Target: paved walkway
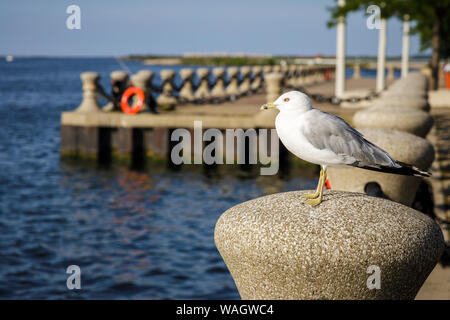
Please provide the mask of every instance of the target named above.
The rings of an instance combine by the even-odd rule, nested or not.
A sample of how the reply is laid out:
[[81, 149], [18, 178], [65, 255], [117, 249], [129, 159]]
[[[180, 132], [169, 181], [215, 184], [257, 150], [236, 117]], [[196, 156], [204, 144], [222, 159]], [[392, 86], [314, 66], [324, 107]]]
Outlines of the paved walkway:
[[[434, 194], [435, 210], [436, 215], [441, 219], [450, 220], [450, 126], [450, 105], [449, 108], [440, 108], [431, 110], [431, 114], [435, 122], [433, 129], [427, 137], [429, 141], [433, 143], [436, 152], [436, 156], [432, 168], [432, 178], [430, 178]], [[438, 264], [428, 278], [417, 295], [416, 299], [421, 300], [435, 299], [444, 300], [450, 300], [450, 266], [443, 267], [442, 265]], [[448, 244], [450, 240], [450, 230], [443, 228], [444, 237]]]

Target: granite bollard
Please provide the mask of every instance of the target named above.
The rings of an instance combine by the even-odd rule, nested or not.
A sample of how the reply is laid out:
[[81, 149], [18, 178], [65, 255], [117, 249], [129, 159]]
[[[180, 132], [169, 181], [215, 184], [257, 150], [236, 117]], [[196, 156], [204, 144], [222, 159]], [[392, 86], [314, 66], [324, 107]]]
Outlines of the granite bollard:
[[118, 105], [112, 102], [108, 102], [102, 109], [102, 111], [113, 111], [120, 110], [120, 99], [127, 86], [128, 78], [129, 78], [128, 73], [122, 70], [115, 70], [117, 71], [112, 71], [110, 74], [111, 83], [112, 87], [112, 95], [114, 99], [119, 101]]
[[359, 79], [361, 78], [360, 69], [360, 65], [358, 64], [354, 64], [353, 69], [353, 74], [352, 78], [355, 79]]
[[180, 70], [180, 76], [183, 82], [182, 88], [180, 89], [179, 94], [179, 99], [187, 102], [191, 102], [195, 100], [195, 97], [193, 91], [193, 85], [192, 81], [193, 79], [194, 73], [193, 69], [189, 68], [184, 68]]
[[217, 221], [214, 233], [215, 243], [235, 282], [242, 299], [325, 299], [329, 300], [348, 299], [413, 299], [439, 259], [444, 249], [444, 242], [441, 230], [433, 220], [421, 213], [403, 205], [388, 200], [355, 193], [336, 191], [326, 191], [323, 202], [317, 207], [311, 208], [300, 195], [305, 191], [274, 194], [245, 202], [228, 209]]
[[305, 78], [304, 73], [305, 67], [300, 65], [298, 65], [297, 68], [295, 86], [295, 88], [299, 88], [303, 86], [305, 82]]
[[270, 72], [275, 73], [282, 73], [282, 69], [280, 65], [275, 65], [273, 66], [272, 67], [272, 71]]
[[99, 74], [96, 72], [83, 72], [80, 76], [82, 82], [83, 98], [81, 103], [75, 112], [83, 112], [88, 113], [93, 112], [97, 112], [101, 111], [97, 98], [98, 97], [97, 90], [98, 82], [100, 78]]
[[208, 78], [210, 74], [209, 69], [205, 68], [198, 68], [196, 73], [199, 80], [199, 85], [197, 89], [194, 94], [196, 99], [205, 100], [210, 98], [211, 97], [210, 93], [209, 84]]
[[227, 69], [228, 77], [228, 81], [229, 81], [228, 85], [226, 88], [226, 92], [228, 96], [233, 97], [238, 97], [240, 93], [239, 88], [239, 78], [238, 80], [239, 69], [236, 67], [230, 67], [228, 68]]
[[252, 66], [252, 71], [254, 78], [253, 76], [253, 80], [251, 83], [251, 90], [254, 92], [256, 92], [261, 89], [262, 85], [262, 70], [263, 70], [261, 66], [254, 66], [253, 68]]
[[242, 79], [239, 89], [240, 94], [245, 95], [249, 93], [250, 93], [251, 87], [251, 68], [247, 66], [242, 66], [244, 67], [241, 67], [240, 71]]
[[423, 98], [419, 98], [409, 97], [405, 95], [396, 95], [398, 96], [382, 97], [378, 98], [371, 101], [371, 105], [374, 106], [398, 107], [406, 107], [424, 110], [425, 111], [429, 111], [429, 106], [427, 100]]
[[356, 112], [353, 117], [353, 123], [356, 128], [379, 128], [394, 129], [411, 133], [424, 138], [430, 130], [433, 124], [433, 118], [428, 113], [421, 110], [405, 107], [397, 107], [375, 106], [373, 107]]
[[215, 78], [215, 84], [211, 91], [211, 96], [214, 98], [218, 99], [222, 99], [226, 97], [227, 95], [225, 88], [225, 78], [224, 80], [225, 73], [225, 69], [221, 67], [215, 67], [217, 68], [213, 68], [212, 72]]
[[281, 92], [283, 75], [280, 73], [270, 73], [265, 75], [265, 81], [267, 101], [269, 102], [273, 102], [274, 101], [280, 96]]
[[265, 75], [272, 72], [273, 66], [269, 65], [265, 65], [264, 67], [263, 65], [263, 71], [264, 75]]
[[[151, 94], [151, 83], [154, 76], [153, 72], [149, 70], [140, 70], [135, 74], [131, 76], [131, 81], [132, 85], [136, 87], [141, 89], [144, 93], [146, 98], [147, 96]], [[147, 103], [148, 102], [144, 102], [143, 107], [142, 107], [140, 112], [150, 111], [150, 108]], [[133, 100], [133, 105], [136, 101], [136, 98], [134, 95]]]
[[395, 66], [390, 64], [387, 67], [388, 73], [386, 79], [389, 80], [394, 80], [395, 78]]
[[[421, 177], [397, 175], [366, 170], [358, 168], [336, 168], [330, 167], [327, 171], [329, 180], [333, 189], [338, 190], [364, 193], [364, 189], [367, 183], [371, 182], [375, 182], [379, 184], [384, 194], [391, 200], [410, 206], [413, 202], [417, 190], [421, 181]], [[364, 128], [358, 130], [370, 141], [386, 151], [395, 159], [399, 161], [411, 164], [424, 171], [428, 170], [434, 159], [434, 149], [431, 143], [424, 139], [406, 132], [391, 129], [371, 128]]]
[[162, 91], [157, 100], [158, 105], [160, 105], [163, 110], [173, 110], [177, 102], [176, 98], [174, 96], [173, 91], [174, 93], [173, 81], [175, 76], [175, 72], [169, 69], [165, 69], [160, 72], [160, 76], [163, 82]]

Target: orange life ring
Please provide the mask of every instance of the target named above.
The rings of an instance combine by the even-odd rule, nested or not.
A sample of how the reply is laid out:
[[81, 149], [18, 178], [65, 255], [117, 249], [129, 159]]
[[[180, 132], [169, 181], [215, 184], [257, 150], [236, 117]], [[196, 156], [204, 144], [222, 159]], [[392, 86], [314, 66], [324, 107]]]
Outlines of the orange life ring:
[[[121, 107], [124, 113], [129, 114], [135, 114], [139, 112], [142, 108], [144, 104], [145, 100], [145, 95], [142, 89], [135, 87], [130, 87], [125, 90], [125, 91], [122, 96], [121, 101]], [[135, 106], [131, 107], [128, 103], [129, 98], [133, 95], [137, 95], [137, 102]]]

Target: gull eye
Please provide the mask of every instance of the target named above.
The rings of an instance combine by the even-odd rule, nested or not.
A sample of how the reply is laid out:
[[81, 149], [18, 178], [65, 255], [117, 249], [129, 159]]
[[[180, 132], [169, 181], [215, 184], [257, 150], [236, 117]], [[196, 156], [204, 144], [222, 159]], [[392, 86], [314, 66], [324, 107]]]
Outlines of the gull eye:
[[284, 102], [289, 102], [291, 100], [288, 98], [284, 98]]

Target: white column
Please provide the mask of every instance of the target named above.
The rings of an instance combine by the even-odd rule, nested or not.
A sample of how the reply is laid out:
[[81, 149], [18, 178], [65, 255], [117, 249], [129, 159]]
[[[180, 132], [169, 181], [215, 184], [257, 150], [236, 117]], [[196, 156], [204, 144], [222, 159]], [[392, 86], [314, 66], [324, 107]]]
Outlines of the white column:
[[[335, 97], [342, 97], [345, 90], [345, 17], [342, 16], [338, 18], [337, 31], [336, 57], [336, 66], [335, 87]], [[345, 0], [339, 0], [338, 3], [339, 6], [345, 6]]]
[[409, 65], [409, 55], [410, 41], [409, 36], [410, 28], [409, 15], [405, 15], [403, 21], [403, 27], [402, 46], [402, 50], [401, 71], [401, 78], [405, 78], [408, 73]]
[[386, 19], [381, 19], [381, 27], [379, 31], [378, 57], [377, 64], [376, 92], [379, 92], [385, 89], [385, 71], [386, 49]]

